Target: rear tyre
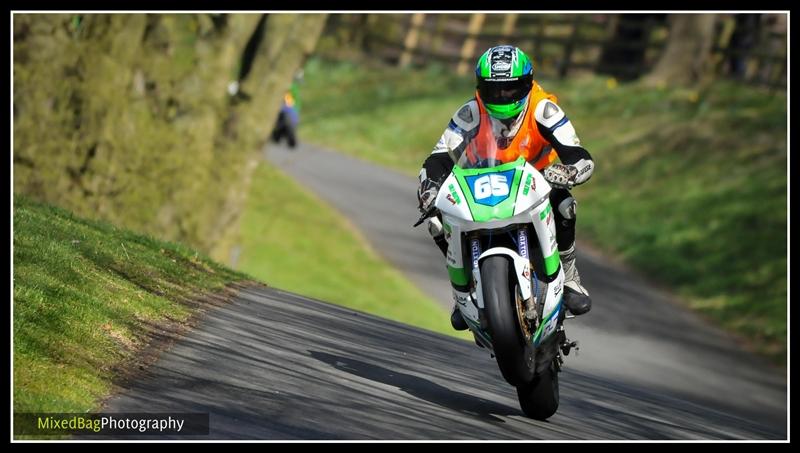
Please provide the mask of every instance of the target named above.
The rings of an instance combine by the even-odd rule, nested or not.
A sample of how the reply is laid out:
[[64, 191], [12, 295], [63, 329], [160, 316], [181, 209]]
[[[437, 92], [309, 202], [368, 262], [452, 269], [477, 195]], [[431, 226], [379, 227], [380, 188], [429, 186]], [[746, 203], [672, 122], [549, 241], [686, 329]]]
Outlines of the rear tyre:
[[519, 325], [515, 299], [512, 295], [511, 285], [509, 281], [509, 262], [507, 258], [502, 256], [490, 256], [481, 262], [480, 269], [485, 309], [494, 352], [498, 365], [505, 380], [510, 384], [516, 386], [522, 386], [531, 382], [534, 378], [535, 364], [534, 359], [535, 351], [531, 342], [525, 342]]
[[559, 396], [558, 373], [554, 359], [546, 370], [535, 377], [531, 383], [519, 386], [517, 386], [517, 392], [518, 398], [521, 408], [526, 416], [538, 420], [545, 420], [553, 415], [557, 411], [559, 404]]

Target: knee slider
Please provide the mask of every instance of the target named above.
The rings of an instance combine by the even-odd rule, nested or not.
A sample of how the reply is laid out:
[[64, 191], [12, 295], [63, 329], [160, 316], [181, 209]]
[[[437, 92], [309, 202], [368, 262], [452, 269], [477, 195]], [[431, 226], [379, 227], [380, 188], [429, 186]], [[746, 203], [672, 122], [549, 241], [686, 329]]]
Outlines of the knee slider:
[[443, 226], [440, 220], [436, 217], [432, 217], [428, 219], [428, 231], [431, 236], [435, 238], [440, 236], [444, 238], [444, 233]]
[[566, 198], [558, 204], [557, 208], [559, 212], [564, 219], [571, 220], [576, 218], [577, 201], [572, 196]]

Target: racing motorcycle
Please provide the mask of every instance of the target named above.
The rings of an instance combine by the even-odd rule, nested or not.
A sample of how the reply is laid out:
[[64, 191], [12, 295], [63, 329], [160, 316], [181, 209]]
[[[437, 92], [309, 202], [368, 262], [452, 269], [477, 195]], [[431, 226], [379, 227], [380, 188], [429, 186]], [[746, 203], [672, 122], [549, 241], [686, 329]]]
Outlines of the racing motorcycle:
[[557, 247], [553, 208], [549, 201], [550, 185], [539, 171], [522, 157], [508, 156], [491, 140], [479, 144], [477, 139], [466, 145], [451, 172], [442, 183], [433, 206], [418, 219], [415, 227], [427, 220], [441, 223], [447, 243], [446, 262], [457, 308], [474, 336], [477, 345], [488, 350], [496, 360], [504, 379], [516, 388], [521, 409], [529, 417], [543, 421], [555, 413], [559, 404], [558, 376], [564, 357], [578, 344], [567, 339], [563, 323], [570, 317], [562, 303], [564, 292], [564, 276]]

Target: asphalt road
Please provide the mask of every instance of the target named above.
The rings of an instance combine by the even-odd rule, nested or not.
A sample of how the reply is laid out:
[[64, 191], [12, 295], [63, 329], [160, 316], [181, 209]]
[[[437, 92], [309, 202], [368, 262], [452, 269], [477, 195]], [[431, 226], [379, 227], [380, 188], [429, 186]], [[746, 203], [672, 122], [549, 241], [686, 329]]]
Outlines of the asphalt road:
[[[234, 303], [213, 310], [194, 331], [177, 343], [126, 392], [111, 400], [104, 412], [209, 412], [210, 435], [171, 438], [176, 439], [354, 440], [483, 439], [556, 440], [585, 439], [746, 439], [781, 438], [780, 430], [752, 416], [735, 415], [708, 406], [677, 392], [657, 392], [619, 380], [568, 368], [560, 374], [561, 404], [557, 414], [544, 423], [528, 419], [520, 411], [514, 389], [504, 383], [494, 361], [471, 343], [265, 287], [243, 289]], [[126, 439], [164, 439], [157, 436], [130, 436]]]
[[[211, 418], [210, 439], [330, 440], [349, 439], [518, 439], [522, 440], [611, 439], [681, 440], [692, 439], [787, 439], [786, 376], [739, 348], [733, 340], [683, 309], [667, 295], [580, 244], [579, 270], [595, 301], [592, 312], [567, 322], [567, 336], [580, 342], [580, 353], [570, 355], [560, 376], [561, 402], [558, 412], [545, 423], [527, 419], [520, 411], [513, 388], [505, 384], [493, 359], [476, 345], [324, 303], [266, 288], [246, 288], [233, 303], [210, 311], [199, 326], [178, 342], [126, 390], [109, 400], [104, 412], [208, 412]], [[416, 218], [415, 179], [370, 164], [300, 144], [296, 151], [271, 147], [266, 157], [350, 218], [376, 250], [446, 308], [451, 303], [443, 259], [423, 229], [410, 228]]]

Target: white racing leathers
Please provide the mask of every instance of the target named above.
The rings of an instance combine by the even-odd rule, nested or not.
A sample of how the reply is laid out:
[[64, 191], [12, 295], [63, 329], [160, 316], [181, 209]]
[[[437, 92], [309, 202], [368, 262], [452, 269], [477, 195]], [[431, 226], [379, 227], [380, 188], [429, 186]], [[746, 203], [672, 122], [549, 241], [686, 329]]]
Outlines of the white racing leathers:
[[[543, 99], [534, 106], [528, 104], [525, 109], [534, 108], [534, 118], [538, 131], [556, 152], [562, 164], [574, 166], [576, 170], [572, 185], [581, 185], [590, 179], [594, 169], [594, 162], [588, 151], [582, 147], [574, 127], [562, 109], [554, 102], [548, 99]], [[478, 132], [480, 115], [477, 100], [473, 98], [458, 109], [421, 169], [419, 179], [421, 185], [428, 179], [440, 183], [449, 173], [466, 146]], [[588, 296], [588, 292], [581, 286], [577, 271], [574, 267], [574, 249], [577, 202], [566, 188], [554, 188], [550, 194], [550, 204], [558, 209], [554, 210], [558, 247], [567, 259], [563, 264], [574, 271], [569, 275], [574, 276], [575, 284], [571, 281], [567, 283], [578, 288], [578, 293]], [[500, 141], [511, 142], [518, 131], [526, 114], [526, 109], [513, 120], [499, 120], [491, 117], [493, 134]], [[447, 247], [440, 229], [429, 228], [437, 244], [444, 252]], [[505, 143], [497, 143], [501, 147], [505, 147]], [[455, 294], [456, 298], [466, 294]], [[440, 234], [435, 236], [434, 231]]]
[[[535, 107], [534, 116], [539, 133], [546, 139], [557, 153], [561, 163], [574, 166], [577, 170], [575, 185], [580, 185], [590, 178], [594, 169], [594, 163], [590, 154], [581, 145], [575, 129], [562, 109], [556, 103], [544, 98]], [[458, 109], [421, 169], [419, 177], [421, 183], [426, 179], [441, 181], [449, 172], [463, 150], [464, 145], [478, 132], [480, 118], [477, 101], [473, 98]], [[491, 119], [494, 136], [510, 141], [514, 138], [522, 123], [526, 112], [522, 111], [514, 120], [505, 120]], [[531, 108], [530, 103], [526, 108]]]

